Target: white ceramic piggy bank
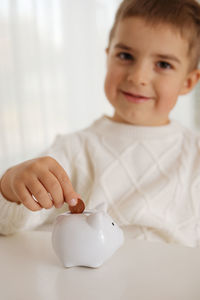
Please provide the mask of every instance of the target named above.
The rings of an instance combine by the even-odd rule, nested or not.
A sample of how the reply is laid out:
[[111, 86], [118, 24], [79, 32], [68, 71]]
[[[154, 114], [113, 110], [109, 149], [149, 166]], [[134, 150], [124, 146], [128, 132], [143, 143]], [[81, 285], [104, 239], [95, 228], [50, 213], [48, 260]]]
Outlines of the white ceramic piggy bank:
[[95, 268], [101, 266], [107, 259], [111, 257], [116, 250], [123, 244], [124, 240], [123, 232], [106, 212], [106, 207], [104, 204], [97, 207], [93, 210], [86, 210], [81, 214], [72, 214], [71, 212], [67, 212], [58, 216], [55, 221], [52, 234], [52, 245], [57, 255], [65, 267], [82, 266], [92, 267]]

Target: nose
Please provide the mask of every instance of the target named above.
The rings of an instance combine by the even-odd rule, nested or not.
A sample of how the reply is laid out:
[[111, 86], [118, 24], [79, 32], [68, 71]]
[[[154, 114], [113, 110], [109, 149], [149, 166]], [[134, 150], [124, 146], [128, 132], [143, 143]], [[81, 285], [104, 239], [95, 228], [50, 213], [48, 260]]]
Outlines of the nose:
[[148, 85], [150, 78], [150, 77], [147, 66], [145, 64], [137, 63], [129, 68], [127, 77], [127, 81], [130, 82], [135, 85], [140, 86], [144, 86]]

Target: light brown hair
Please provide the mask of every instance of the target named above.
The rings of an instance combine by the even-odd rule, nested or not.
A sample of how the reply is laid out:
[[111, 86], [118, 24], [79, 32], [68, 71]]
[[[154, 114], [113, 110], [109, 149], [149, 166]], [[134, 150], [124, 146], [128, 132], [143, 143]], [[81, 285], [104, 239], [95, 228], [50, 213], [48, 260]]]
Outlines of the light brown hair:
[[119, 22], [129, 17], [141, 17], [151, 26], [162, 24], [167, 24], [171, 26], [175, 29], [179, 31], [182, 37], [187, 39], [189, 44], [188, 51], [188, 55], [191, 60], [190, 67], [190, 71], [197, 69], [200, 61], [200, 3], [196, 0], [123, 0], [118, 9], [116, 14], [114, 23], [109, 35], [109, 46], [111, 42], [115, 33], [116, 28]]

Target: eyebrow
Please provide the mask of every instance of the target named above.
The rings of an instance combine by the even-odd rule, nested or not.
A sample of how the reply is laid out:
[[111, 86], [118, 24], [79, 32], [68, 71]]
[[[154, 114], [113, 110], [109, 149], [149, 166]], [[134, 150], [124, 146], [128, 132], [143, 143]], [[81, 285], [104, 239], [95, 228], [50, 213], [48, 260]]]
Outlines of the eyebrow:
[[[161, 59], [165, 59], [177, 62], [179, 64], [181, 64], [181, 62], [176, 56], [168, 54], [155, 54], [152, 56], [157, 57]], [[133, 48], [127, 46], [122, 43], [117, 43], [119, 44], [116, 44], [114, 48], [119, 48], [121, 49], [130, 51], [134, 51], [134, 49], [131, 49]]]

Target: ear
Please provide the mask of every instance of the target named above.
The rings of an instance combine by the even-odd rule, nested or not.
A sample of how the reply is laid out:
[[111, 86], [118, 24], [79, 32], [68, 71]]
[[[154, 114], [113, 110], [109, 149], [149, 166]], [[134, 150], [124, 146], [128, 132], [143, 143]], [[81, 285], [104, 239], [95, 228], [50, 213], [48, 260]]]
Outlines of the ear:
[[100, 211], [107, 212], [107, 206], [108, 208], [107, 202], [103, 202], [99, 204], [95, 207], [95, 210]]
[[98, 230], [101, 229], [103, 221], [102, 218], [103, 214], [102, 216], [102, 212], [99, 212], [92, 214], [88, 216], [87, 217], [87, 221], [89, 225], [93, 228]]
[[108, 46], [105, 50], [106, 54], [110, 53], [109, 52], [109, 48]]
[[196, 69], [196, 70], [190, 72], [187, 76], [183, 84], [183, 86], [180, 92], [180, 95], [184, 95], [188, 93], [193, 89], [200, 79], [200, 69]]

